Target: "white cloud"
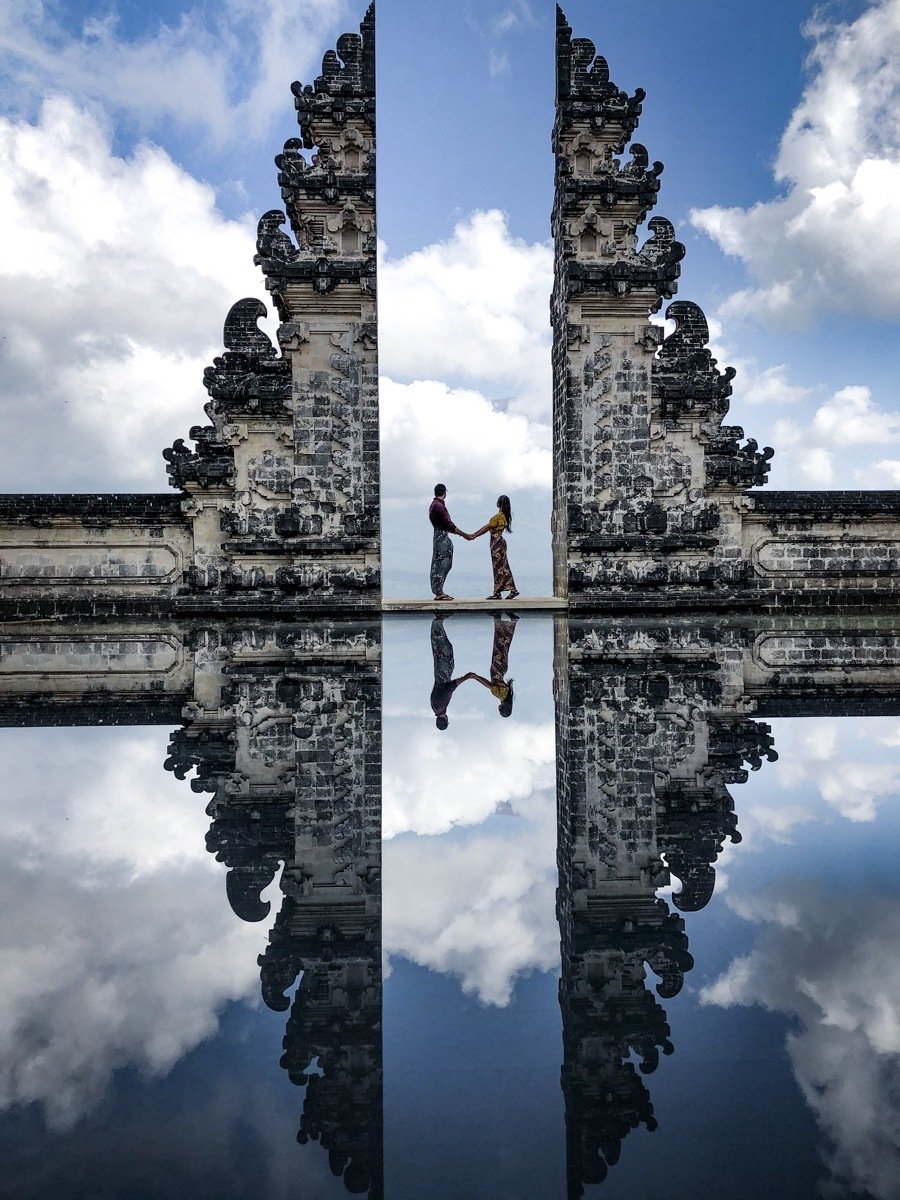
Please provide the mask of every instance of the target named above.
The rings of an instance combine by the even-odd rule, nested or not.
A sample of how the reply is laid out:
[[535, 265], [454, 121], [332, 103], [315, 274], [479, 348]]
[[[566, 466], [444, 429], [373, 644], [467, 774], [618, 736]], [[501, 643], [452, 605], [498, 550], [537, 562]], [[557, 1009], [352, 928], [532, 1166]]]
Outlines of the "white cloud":
[[714, 239], [725, 253], [742, 259], [756, 284], [733, 295], [722, 310], [731, 314], [753, 314], [780, 322], [801, 321], [820, 311], [847, 310], [885, 317], [900, 314], [900, 0], [877, 0], [851, 24], [830, 24], [819, 18], [806, 29], [814, 43], [810, 58], [813, 74], [783, 134], [774, 170], [775, 180], [786, 188], [786, 195], [745, 209], [714, 207], [692, 212], [692, 222]]
[[144, 144], [125, 160], [111, 151], [108, 132], [98, 120], [59, 96], [45, 102], [38, 124], [0, 120], [0, 227], [10, 232], [2, 259], [0, 385], [7, 432], [0, 456], [5, 490], [107, 490], [166, 487], [161, 450], [196, 423], [204, 423], [202, 371], [221, 348], [221, 328], [229, 306], [243, 295], [262, 294], [262, 281], [252, 263], [255, 221], [225, 221], [216, 208], [215, 192], [183, 171], [159, 148]]
[[261, 137], [290, 100], [287, 88], [299, 73], [305, 83], [320, 71], [322, 47], [331, 38], [338, 22], [349, 16], [352, 8], [345, 0], [268, 0], [263, 6], [243, 0], [224, 0], [218, 4], [197, 2], [170, 25], [160, 19], [146, 33], [130, 38], [123, 34], [115, 11], [103, 6], [96, 15], [86, 15], [78, 33], [56, 19], [57, 4], [35, 0], [0, 7], [0, 62], [14, 83], [9, 92], [28, 102], [50, 89], [96, 103], [126, 116], [145, 133], [163, 121], [202, 132], [217, 146]]
[[6, 806], [0, 853], [0, 902], [4, 911], [0, 971], [0, 1107], [36, 1101], [54, 1127], [67, 1128], [100, 1100], [116, 1069], [129, 1065], [148, 1075], [165, 1074], [180, 1057], [216, 1030], [218, 1009], [229, 1000], [252, 998], [259, 988], [256, 955], [261, 950], [261, 927], [243, 924], [228, 910], [222, 869], [204, 849], [208, 821], [202, 800], [161, 768], [167, 738], [161, 731], [8, 731], [0, 743], [0, 773], [16, 782]]
[[[383, 836], [387, 839], [409, 831], [425, 836], [445, 833], [455, 826], [479, 824], [502, 806], [527, 800], [537, 788], [552, 786], [555, 769], [555, 739], [553, 723], [533, 725], [516, 721], [506, 721], [492, 713], [490, 721], [465, 719], [464, 735], [459, 738], [437, 734], [430, 716], [427, 729], [421, 733], [410, 720], [395, 716], [385, 724], [384, 738], [383, 811]], [[463, 686], [476, 689], [479, 685], [472, 680]], [[451, 727], [456, 729], [451, 710]]]
[[810, 419], [780, 418], [774, 422], [772, 439], [778, 451], [776, 458], [781, 485], [822, 487], [834, 483], [838, 474], [838, 461], [843, 460], [844, 471], [853, 473], [858, 484], [871, 487], [875, 482], [884, 486], [892, 481], [892, 460], [880, 459], [869, 465], [850, 466], [846, 463], [847, 453], [854, 448], [900, 443], [900, 414], [884, 409], [873, 399], [869, 387], [850, 384], [838, 390], [814, 410]]
[[546, 308], [552, 284], [552, 252], [549, 245], [525, 242], [510, 235], [504, 213], [495, 210], [475, 213], [455, 227], [452, 237], [393, 262], [385, 249], [379, 272], [379, 363], [386, 376], [401, 380], [438, 379], [475, 386], [509, 409], [542, 421], [549, 420], [551, 393], [550, 334]]
[[[144, 144], [125, 160], [112, 153], [108, 132], [97, 119], [59, 97], [46, 102], [37, 125], [0, 120], [0, 224], [14, 233], [2, 260], [0, 383], [8, 433], [0, 454], [5, 490], [76, 490], [165, 489], [162, 448], [204, 419], [202, 370], [220, 350], [222, 322], [231, 304], [243, 295], [263, 294], [262, 281], [252, 262], [255, 221], [226, 221], [217, 210], [215, 193], [182, 170], [160, 149]], [[549, 367], [546, 326], [549, 250], [510, 239], [502, 214], [489, 212], [459, 226], [452, 239], [383, 267], [382, 364], [413, 375], [414, 382], [382, 381], [382, 421], [385, 498], [408, 499], [433, 485], [435, 472], [453, 475], [457, 489], [481, 496], [486, 478], [497, 490], [549, 489], [551, 430], [529, 412], [548, 417]], [[437, 372], [475, 380], [508, 398], [506, 407], [495, 408], [482, 392], [436, 381]]]
[[483, 495], [485, 490], [517, 492], [524, 488], [550, 489], [552, 472], [551, 427], [530, 420], [524, 415], [496, 410], [480, 392], [450, 386], [435, 380], [420, 380], [404, 385], [382, 375], [380, 382], [382, 473], [392, 498], [415, 499], [419, 504], [438, 478], [452, 479], [454, 494]]
[[812, 389], [790, 382], [786, 376], [787, 367], [783, 364], [777, 364], [762, 370], [755, 374], [743, 367], [739, 376], [740, 390], [740, 398], [745, 404], [756, 405], [768, 404], [779, 406], [796, 404], [810, 395]]
[[734, 960], [724, 974], [700, 994], [705, 1002], [723, 1006], [756, 1004], [797, 1017], [800, 1028], [788, 1037], [788, 1050], [798, 1084], [829, 1140], [830, 1194], [843, 1195], [848, 1189], [882, 1200], [892, 1200], [900, 1191], [900, 1090], [897, 1083], [900, 1054], [900, 963], [895, 949], [900, 943], [900, 905], [896, 896], [855, 895], [822, 886], [814, 888], [793, 884], [746, 902], [741, 914], [763, 925], [751, 954]]
[[870, 389], [863, 386], [848, 386], [837, 391], [831, 399], [817, 409], [812, 424], [812, 430], [815, 436], [824, 442], [837, 446], [852, 444], [877, 444], [888, 442], [900, 441], [900, 414], [882, 411], [872, 402]]

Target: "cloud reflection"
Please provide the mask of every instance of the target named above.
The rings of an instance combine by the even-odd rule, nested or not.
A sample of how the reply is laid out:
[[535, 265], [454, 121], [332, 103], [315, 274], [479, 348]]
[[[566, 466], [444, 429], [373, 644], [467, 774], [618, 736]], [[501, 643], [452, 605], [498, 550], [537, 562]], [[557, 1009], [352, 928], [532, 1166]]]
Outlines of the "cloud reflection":
[[100, 1100], [116, 1070], [130, 1064], [150, 1077], [166, 1073], [180, 1057], [217, 1030], [217, 1012], [226, 1001], [255, 997], [260, 931], [237, 920], [223, 901], [221, 871], [205, 852], [204, 837], [209, 822], [198, 799], [161, 770], [167, 736], [162, 730], [42, 730], [10, 731], [0, 739], [0, 773], [15, 786], [8, 792], [0, 854], [0, 902], [5, 913], [0, 958], [0, 1107], [37, 1101], [52, 1127], [68, 1128]]
[[765, 895], [732, 907], [763, 926], [751, 953], [735, 960], [718, 980], [701, 992], [702, 1001], [725, 1007], [756, 1004], [797, 1017], [799, 1028], [788, 1037], [788, 1050], [798, 1084], [831, 1144], [827, 1159], [833, 1177], [827, 1194], [845, 1196], [847, 1188], [884, 1200], [900, 1195], [900, 960], [895, 951], [900, 944], [900, 895], [852, 894], [821, 883], [782, 883]]

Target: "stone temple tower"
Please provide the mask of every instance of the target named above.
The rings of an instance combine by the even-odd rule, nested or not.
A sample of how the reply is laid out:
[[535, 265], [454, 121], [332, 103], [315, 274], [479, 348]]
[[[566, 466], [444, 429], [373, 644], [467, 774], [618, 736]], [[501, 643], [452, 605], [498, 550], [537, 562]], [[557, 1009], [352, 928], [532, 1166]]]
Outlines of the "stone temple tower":
[[649, 319], [675, 291], [684, 250], [667, 218], [655, 216], [648, 222], [649, 237], [642, 241], [639, 231], [656, 200], [663, 168], [639, 143], [631, 143], [628, 160], [621, 158], [638, 124], [644, 91], [629, 95], [610, 82], [608, 65], [587, 39], [574, 39], [563, 12], [557, 7], [555, 153], [555, 195], [552, 223], [555, 245], [555, 279], [552, 300], [554, 391], [554, 584], [556, 595], [568, 595], [571, 607], [657, 601], [663, 588], [667, 605], [694, 601], [717, 589], [733, 590], [745, 576], [741, 545], [741, 513], [745, 488], [764, 482], [771, 450], [759, 453], [753, 440], [741, 447], [742, 429], [720, 424], [728, 408], [733, 370], [720, 373], [706, 346], [708, 333], [704, 316], [696, 304], [670, 304], [666, 314], [676, 325], [674, 333], [663, 342], [663, 328]]
[[[212, 427], [191, 429], [198, 448], [192, 455], [180, 442], [165, 453], [172, 483], [192, 494], [191, 517], [203, 526], [189, 580], [198, 592], [227, 590], [234, 596], [268, 593], [277, 604], [301, 596], [306, 607], [317, 597], [331, 608], [363, 607], [380, 598], [377, 330], [375, 291], [375, 12], [371, 4], [357, 34], [344, 34], [324, 57], [321, 75], [310, 85], [292, 85], [301, 137], [289, 139], [275, 163], [287, 213], [271, 209], [259, 219], [256, 259], [278, 312], [280, 356], [256, 324], [266, 309], [258, 300], [244, 299], [234, 306], [225, 324], [226, 353], [205, 373]], [[281, 229], [288, 221], [295, 241]]]

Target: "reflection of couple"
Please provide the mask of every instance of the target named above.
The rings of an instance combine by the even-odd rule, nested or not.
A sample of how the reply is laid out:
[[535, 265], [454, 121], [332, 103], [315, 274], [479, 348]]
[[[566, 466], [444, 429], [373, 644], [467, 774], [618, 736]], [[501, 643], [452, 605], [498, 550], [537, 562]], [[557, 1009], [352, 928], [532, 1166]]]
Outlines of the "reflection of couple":
[[431, 627], [431, 642], [434, 670], [434, 685], [431, 695], [431, 706], [436, 718], [436, 727], [442, 731], [449, 726], [448, 706], [455, 691], [466, 680], [475, 680], [484, 685], [499, 702], [498, 711], [502, 717], [510, 717], [513, 706], [513, 680], [507, 678], [509, 652], [518, 618], [510, 613], [507, 620], [500, 615], [494, 617], [493, 640], [489, 679], [472, 672], [453, 679], [454, 651], [444, 627], [444, 616], [434, 616]]
[[509, 497], [501, 494], [497, 500], [497, 512], [482, 528], [471, 534], [463, 532], [453, 523], [446, 506], [447, 487], [438, 483], [434, 489], [434, 498], [429, 509], [429, 519], [434, 529], [430, 583], [435, 599], [443, 602], [454, 599], [443, 590], [453, 561], [453, 546], [449, 535], [454, 534], [470, 541], [486, 533], [490, 533], [490, 550], [493, 575], [493, 592], [487, 599], [501, 599], [501, 592], [506, 591], [510, 600], [519, 595], [508, 562], [504, 532], [511, 532], [511, 509]]

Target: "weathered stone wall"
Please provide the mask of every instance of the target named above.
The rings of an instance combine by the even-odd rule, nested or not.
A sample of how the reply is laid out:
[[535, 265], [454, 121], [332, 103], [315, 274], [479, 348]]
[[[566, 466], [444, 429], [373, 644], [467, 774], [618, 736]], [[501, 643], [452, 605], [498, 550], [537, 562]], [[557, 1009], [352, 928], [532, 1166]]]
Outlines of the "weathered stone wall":
[[170, 612], [193, 554], [193, 538], [177, 497], [166, 495], [107, 495], [9, 495], [0, 497], [0, 620], [49, 617], [123, 616]]
[[649, 237], [641, 243], [639, 231], [656, 200], [663, 168], [638, 142], [630, 145], [630, 161], [622, 157], [639, 120], [644, 92], [629, 96], [610, 81], [608, 65], [587, 39], [574, 39], [561, 11], [557, 10], [557, 103], [553, 139], [556, 185], [552, 223], [555, 245], [555, 276], [551, 310], [554, 335], [554, 572], [556, 592], [578, 608], [627, 604], [634, 595], [665, 596], [668, 603], [691, 604], [714, 588], [733, 587], [742, 574], [738, 503], [742, 488], [763, 480], [769, 452], [759, 454], [754, 443], [741, 446], [742, 430], [723, 425], [733, 372], [720, 373], [707, 350], [706, 318], [695, 304], [675, 303], [666, 310], [676, 329], [663, 343], [662, 328], [649, 319], [676, 290], [684, 250], [667, 218], [656, 216], [648, 224]]
[[772, 452], [725, 423], [735, 370], [720, 371], [708, 348], [709, 332], [698, 305], [676, 300], [664, 313], [675, 327], [668, 335], [649, 319], [675, 291], [683, 251], [668, 220], [656, 216], [648, 222], [649, 238], [640, 246], [639, 229], [656, 200], [662, 168], [639, 143], [631, 143], [629, 162], [622, 157], [639, 119], [644, 91], [629, 96], [610, 82], [608, 66], [589, 40], [577, 39], [557, 9], [557, 101], [553, 140], [556, 163], [556, 185], [552, 224], [557, 258], [551, 310], [554, 333], [554, 583], [556, 594], [568, 596], [571, 609], [810, 608], [892, 606], [900, 600], [900, 493], [757, 493], [747, 489], [765, 483]]
[[798, 608], [857, 608], [900, 603], [900, 492], [893, 491], [845, 492], [778, 492], [750, 494], [742, 523], [742, 552], [748, 567], [746, 588], [767, 607]]
[[[289, 140], [275, 162], [287, 212], [269, 210], [259, 221], [256, 256], [280, 317], [276, 346], [258, 325], [267, 308], [253, 297], [237, 301], [224, 322], [224, 351], [204, 373], [209, 424], [191, 428], [192, 449], [180, 438], [163, 453], [176, 496], [0, 497], [0, 619], [74, 615], [240, 614], [377, 611], [381, 597], [375, 221], [375, 20], [373, 3], [357, 34], [344, 34], [324, 57], [321, 74], [311, 85], [292, 85], [301, 136]], [[296, 241], [280, 229], [288, 218]]]
[[[184, 509], [194, 524], [197, 553], [187, 580], [192, 595], [181, 602], [182, 611], [203, 610], [213, 603], [221, 610], [246, 611], [316, 607], [333, 611], [372, 609], [380, 604], [380, 495], [377, 363], [375, 165], [375, 18], [372, 4], [357, 34], [345, 34], [323, 60], [322, 73], [311, 85], [292, 85], [301, 136], [289, 140], [275, 162], [287, 213], [272, 209], [259, 220], [256, 256], [279, 315], [278, 351], [256, 324], [267, 312], [261, 302], [246, 298], [234, 306], [225, 325], [226, 352], [206, 371], [211, 426], [191, 429], [195, 453], [178, 443], [166, 452], [172, 482], [190, 494]], [[295, 241], [281, 228], [288, 221]]]

